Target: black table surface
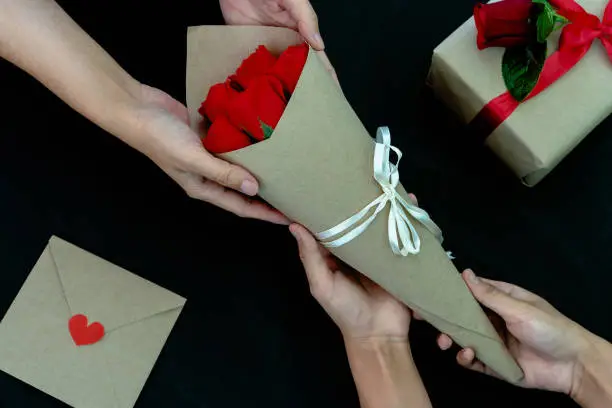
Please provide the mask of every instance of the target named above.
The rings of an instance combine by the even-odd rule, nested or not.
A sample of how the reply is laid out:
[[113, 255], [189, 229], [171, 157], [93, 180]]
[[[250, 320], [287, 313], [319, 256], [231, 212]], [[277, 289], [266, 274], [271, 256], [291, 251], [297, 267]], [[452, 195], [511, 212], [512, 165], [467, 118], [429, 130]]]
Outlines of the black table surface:
[[[357, 407], [358, 402], [339, 332], [310, 296], [293, 241], [285, 228], [242, 219], [189, 198], [146, 158], [77, 115], [36, 82], [7, 63], [0, 63], [2, 114], [0, 132], [0, 317], [6, 312], [50, 236], [54, 234], [188, 298], [188, 302], [139, 399], [138, 407]], [[405, 154], [401, 169], [403, 184], [420, 197], [420, 202], [442, 227], [459, 268], [470, 266], [483, 275], [519, 284], [547, 298], [563, 312], [597, 334], [612, 340], [609, 252], [612, 235], [612, 190], [608, 181], [612, 170], [612, 121], [606, 120], [537, 188], [525, 188], [486, 148], [474, 144], [424, 86], [432, 49], [471, 15], [472, 0], [409, 1], [315, 0], [330, 59], [335, 64], [346, 95], [369, 131], [383, 124], [391, 127], [395, 143]], [[215, 0], [173, 2], [131, 1], [65, 1], [62, 5], [135, 77], [184, 100], [185, 36], [187, 26], [220, 22], [219, 10]], [[411, 328], [414, 355], [435, 407], [512, 407], [535, 400], [545, 406], [570, 407], [574, 404], [563, 396], [521, 389], [457, 368], [453, 353], [440, 353], [435, 346], [435, 331], [420, 321]], [[0, 407], [60, 407], [64, 404], [0, 372]]]

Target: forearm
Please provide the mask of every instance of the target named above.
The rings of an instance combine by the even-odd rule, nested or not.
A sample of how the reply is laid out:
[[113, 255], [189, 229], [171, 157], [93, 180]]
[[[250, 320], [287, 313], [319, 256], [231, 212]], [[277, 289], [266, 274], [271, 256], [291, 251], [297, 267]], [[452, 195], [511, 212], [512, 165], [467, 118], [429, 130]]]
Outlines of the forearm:
[[348, 358], [359, 395], [362, 408], [419, 408], [431, 407], [429, 399], [413, 360], [408, 343], [404, 342], [345, 340]]
[[0, 0], [0, 56], [10, 61], [32, 75], [73, 108], [106, 130], [116, 135], [120, 135], [129, 132], [126, 113], [137, 100], [140, 87], [138, 83], [130, 76], [52, 0]]
[[575, 382], [574, 390], [572, 390], [572, 396], [579, 405], [586, 408], [602, 408], [612, 406], [612, 345], [606, 341], [593, 335], [590, 339], [590, 347], [580, 359], [578, 370], [578, 377]]

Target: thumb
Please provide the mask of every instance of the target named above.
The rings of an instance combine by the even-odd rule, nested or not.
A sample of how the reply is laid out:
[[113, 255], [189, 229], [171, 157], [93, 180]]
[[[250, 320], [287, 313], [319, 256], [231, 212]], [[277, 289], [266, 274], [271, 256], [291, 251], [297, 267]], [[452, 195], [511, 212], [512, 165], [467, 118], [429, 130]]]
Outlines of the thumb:
[[320, 34], [317, 15], [312, 6], [308, 0], [285, 0], [284, 6], [297, 23], [297, 28], [299, 32], [315, 50], [320, 51], [324, 50], [325, 46]]
[[191, 171], [200, 176], [224, 186], [241, 192], [249, 196], [255, 196], [258, 192], [259, 186], [257, 180], [247, 171], [243, 168], [220, 159], [216, 158], [202, 148], [201, 153], [196, 159], [191, 161]]
[[333, 286], [333, 275], [327, 264], [324, 256], [320, 249], [320, 247], [313, 236], [303, 226], [296, 224], [290, 225], [290, 231], [294, 236], [298, 243], [300, 258], [303, 264], [309, 283], [310, 288], [312, 295], [318, 300], [324, 300], [329, 292], [329, 288]]
[[524, 307], [524, 303], [523, 302], [512, 297], [486, 281], [476, 276], [473, 271], [469, 269], [463, 272], [463, 277], [475, 298], [482, 304], [495, 312], [505, 320], [510, 317], [517, 314], [515, 313]]

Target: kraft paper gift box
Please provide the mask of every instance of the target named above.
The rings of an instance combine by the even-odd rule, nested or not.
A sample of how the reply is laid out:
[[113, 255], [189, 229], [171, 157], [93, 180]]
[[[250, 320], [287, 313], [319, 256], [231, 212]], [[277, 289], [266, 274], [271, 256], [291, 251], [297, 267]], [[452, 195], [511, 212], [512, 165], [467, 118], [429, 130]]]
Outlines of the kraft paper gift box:
[[[289, 217], [315, 232], [327, 230], [357, 212], [381, 195], [381, 188], [373, 178], [374, 142], [313, 50], [311, 50], [296, 89], [270, 139], [220, 156], [226, 160], [243, 166], [259, 179], [260, 196]], [[387, 226], [389, 211], [388, 205], [361, 235], [345, 245], [331, 249], [332, 253], [379, 284], [415, 310], [438, 329], [450, 335], [461, 345], [474, 347], [479, 358], [508, 380], [515, 382], [522, 378], [522, 373], [478, 304], [474, 299], [441, 245], [431, 233], [412, 218], [413, 224], [421, 239], [421, 251], [418, 255], [396, 256], [390, 248]], [[203, 133], [202, 117], [196, 112], [212, 85], [225, 80], [256, 47], [262, 44], [278, 55], [287, 47], [301, 42], [300, 37], [292, 31], [280, 28], [249, 27], [199, 26], [188, 30], [187, 99], [193, 129]], [[399, 195], [407, 199], [406, 191], [399, 185]], [[241, 239], [237, 230], [236, 240]]]
[[[612, 112], [612, 65], [600, 40], [595, 40], [587, 54], [566, 74], [538, 95], [521, 104], [493, 133], [473, 136], [486, 138], [485, 142], [511, 169], [528, 186], [536, 185], [589, 133]], [[429, 80], [436, 94], [467, 124], [473, 120], [486, 103], [506, 91], [501, 72], [501, 62], [504, 48], [477, 49], [475, 20], [471, 17], [434, 50]], [[607, 0], [577, 0], [586, 11], [601, 17], [606, 6]], [[557, 49], [559, 37], [558, 33], [548, 38], [549, 54]]]
[[[124, 408], [133, 407], [185, 303], [185, 299], [58, 238], [53, 236], [0, 324], [0, 369], [17, 378], [76, 408]], [[69, 330], [69, 320], [75, 314], [84, 314], [91, 322], [100, 322], [105, 328], [104, 337], [94, 344], [77, 346]]]

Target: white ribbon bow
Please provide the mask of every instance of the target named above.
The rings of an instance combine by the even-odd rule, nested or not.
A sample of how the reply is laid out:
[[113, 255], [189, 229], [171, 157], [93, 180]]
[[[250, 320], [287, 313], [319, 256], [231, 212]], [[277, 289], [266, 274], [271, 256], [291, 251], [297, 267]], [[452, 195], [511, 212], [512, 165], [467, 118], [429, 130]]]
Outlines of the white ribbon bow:
[[[392, 251], [397, 255], [406, 256], [410, 254], [418, 254], [421, 246], [421, 240], [407, 213], [424, 226], [442, 243], [442, 231], [431, 219], [427, 212], [413, 204], [408, 202], [396, 192], [396, 188], [399, 183], [399, 174], [398, 169], [402, 154], [399, 149], [391, 145], [391, 137], [388, 127], [380, 127], [377, 131], [373, 163], [374, 177], [382, 189], [383, 193], [359, 212], [334, 227], [314, 235], [326, 247], [332, 248], [341, 246], [349, 242], [364, 232], [382, 210], [390, 203], [391, 208], [388, 220], [388, 237]], [[397, 164], [390, 163], [390, 153], [391, 149], [398, 155]], [[374, 211], [367, 219], [366, 217], [374, 207]], [[340, 236], [332, 240], [329, 239]]]

